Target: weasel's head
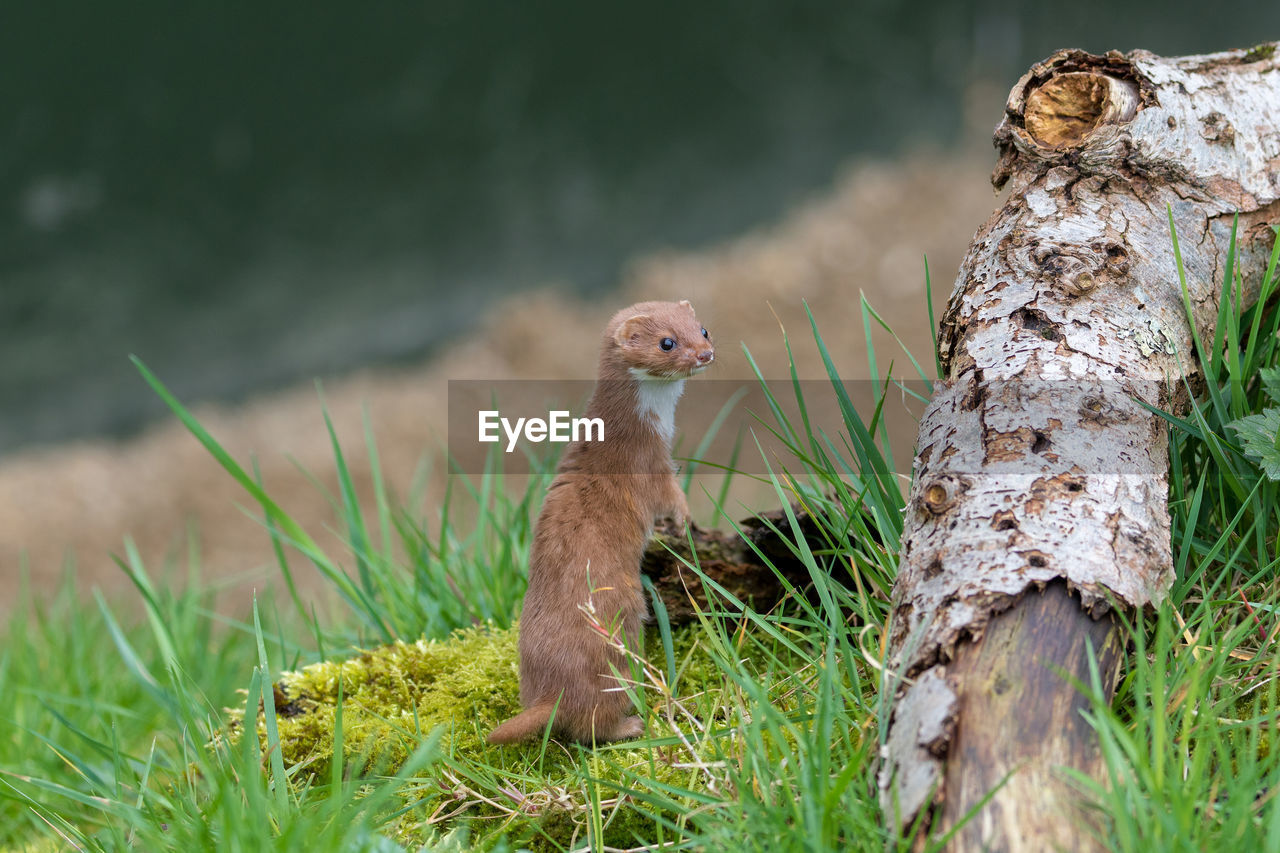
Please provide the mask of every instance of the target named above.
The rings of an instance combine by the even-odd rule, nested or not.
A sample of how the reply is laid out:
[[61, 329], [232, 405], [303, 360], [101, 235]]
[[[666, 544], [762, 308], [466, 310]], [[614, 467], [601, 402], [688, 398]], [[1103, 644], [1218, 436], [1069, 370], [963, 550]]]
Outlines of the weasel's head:
[[653, 378], [684, 378], [706, 370], [714, 361], [714, 348], [710, 335], [698, 320], [689, 301], [674, 302], [648, 302], [636, 304], [616, 314], [606, 329], [605, 349], [614, 348], [633, 375], [646, 375]]

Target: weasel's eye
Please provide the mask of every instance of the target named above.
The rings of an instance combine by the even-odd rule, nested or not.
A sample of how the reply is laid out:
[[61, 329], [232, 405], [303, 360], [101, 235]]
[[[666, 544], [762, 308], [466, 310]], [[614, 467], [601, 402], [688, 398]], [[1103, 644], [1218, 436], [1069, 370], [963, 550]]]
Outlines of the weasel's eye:
[[676, 345], [676, 341], [670, 337], [666, 337], [660, 342], [660, 346], [663, 351], [671, 351]]
[[709, 338], [709, 334], [705, 327], [701, 329], [701, 333], [704, 338]]

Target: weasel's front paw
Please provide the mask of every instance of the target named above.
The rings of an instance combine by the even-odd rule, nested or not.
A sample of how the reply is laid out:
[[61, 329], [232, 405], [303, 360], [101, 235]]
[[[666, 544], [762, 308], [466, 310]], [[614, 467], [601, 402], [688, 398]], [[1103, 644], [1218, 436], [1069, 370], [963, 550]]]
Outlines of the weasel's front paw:
[[680, 517], [674, 513], [655, 519], [655, 531], [669, 536], [684, 537], [689, 530], [693, 529], [693, 521], [686, 515]]
[[692, 520], [687, 501], [681, 493], [679, 502], [673, 509], [671, 516], [677, 526], [682, 532], [688, 530], [692, 524]]
[[663, 522], [663, 526], [668, 534], [676, 536], [683, 539], [692, 528], [693, 524], [692, 519], [686, 514], [682, 514], [678, 515], [673, 513], [670, 517]]

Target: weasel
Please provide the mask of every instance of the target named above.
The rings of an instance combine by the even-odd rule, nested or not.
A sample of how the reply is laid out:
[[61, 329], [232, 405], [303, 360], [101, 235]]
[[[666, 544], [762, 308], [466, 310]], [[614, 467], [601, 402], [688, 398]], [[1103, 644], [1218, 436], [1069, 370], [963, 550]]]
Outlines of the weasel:
[[578, 605], [590, 601], [601, 624], [620, 632], [627, 648], [640, 650], [642, 622], [648, 614], [638, 571], [644, 547], [656, 520], [670, 516], [682, 527], [690, 520], [686, 498], [677, 482], [670, 449], [674, 428], [674, 411], [687, 378], [706, 369], [715, 360], [713, 343], [688, 302], [642, 302], [614, 314], [603, 334], [597, 382], [586, 415], [604, 420], [603, 441], [570, 443], [550, 487], [536, 525], [519, 631], [521, 713], [498, 726], [487, 738], [493, 744], [513, 743], [541, 735], [551, 722], [553, 734], [586, 744], [640, 737], [645, 727], [615, 675], [629, 672], [627, 661], [592, 626]]

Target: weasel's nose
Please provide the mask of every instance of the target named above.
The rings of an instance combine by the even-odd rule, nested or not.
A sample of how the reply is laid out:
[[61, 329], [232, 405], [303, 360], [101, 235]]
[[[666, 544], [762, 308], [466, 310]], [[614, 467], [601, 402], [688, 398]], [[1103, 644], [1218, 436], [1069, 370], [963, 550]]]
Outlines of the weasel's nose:
[[711, 363], [714, 358], [714, 352], [711, 350], [703, 350], [705, 351], [698, 352], [696, 357], [699, 363], [699, 364], [706, 365]]

